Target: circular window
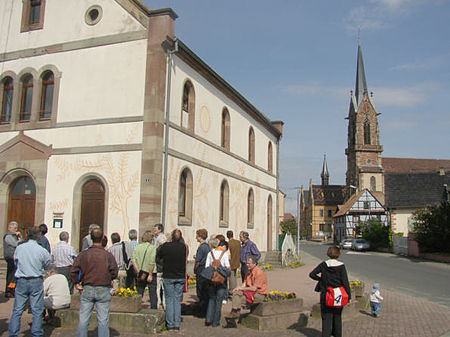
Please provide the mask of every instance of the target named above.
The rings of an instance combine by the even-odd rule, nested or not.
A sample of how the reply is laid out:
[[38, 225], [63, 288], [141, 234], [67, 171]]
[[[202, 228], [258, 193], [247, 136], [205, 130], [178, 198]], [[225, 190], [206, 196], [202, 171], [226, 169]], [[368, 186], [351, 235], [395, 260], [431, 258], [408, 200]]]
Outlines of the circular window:
[[85, 20], [88, 25], [94, 25], [98, 23], [101, 20], [102, 16], [102, 8], [98, 5], [94, 5], [90, 7], [89, 7], [85, 15]]

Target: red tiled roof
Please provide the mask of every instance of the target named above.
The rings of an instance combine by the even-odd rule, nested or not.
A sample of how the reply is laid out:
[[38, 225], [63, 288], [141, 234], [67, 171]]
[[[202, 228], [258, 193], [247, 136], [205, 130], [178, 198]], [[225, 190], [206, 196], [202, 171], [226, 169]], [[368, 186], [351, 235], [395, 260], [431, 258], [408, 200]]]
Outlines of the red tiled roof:
[[284, 215], [284, 219], [294, 219], [294, 216], [290, 213], [285, 213]]
[[382, 165], [384, 169], [385, 173], [406, 173], [429, 172], [438, 172], [442, 167], [447, 173], [450, 169], [450, 160], [444, 159], [429, 159], [407, 158], [394, 158], [382, 157]]

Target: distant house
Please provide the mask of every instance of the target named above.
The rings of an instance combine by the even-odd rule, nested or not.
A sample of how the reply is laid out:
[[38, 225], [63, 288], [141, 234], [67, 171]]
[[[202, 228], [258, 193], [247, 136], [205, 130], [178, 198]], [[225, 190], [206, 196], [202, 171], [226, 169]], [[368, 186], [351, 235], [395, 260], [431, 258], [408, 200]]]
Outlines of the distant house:
[[358, 192], [348, 199], [346, 203], [340, 206], [338, 211], [334, 216], [335, 221], [334, 223], [335, 227], [334, 229], [335, 241], [340, 242], [342, 239], [355, 236], [355, 228], [359, 223], [363, 223], [373, 218], [377, 219], [384, 224], [387, 225], [387, 216], [385, 208], [383, 206], [383, 194], [380, 192], [375, 192], [365, 189]]
[[327, 166], [326, 158], [324, 155], [323, 167], [321, 175], [322, 181], [321, 185], [313, 185], [311, 180], [309, 190], [301, 190], [300, 205], [301, 214], [300, 215], [300, 221], [302, 230], [306, 229], [307, 238], [322, 238], [326, 236], [331, 237], [333, 232], [332, 227], [333, 221], [333, 217], [337, 210], [339, 205], [344, 203], [346, 187], [343, 185], [329, 185], [329, 174]]
[[439, 172], [417, 173], [385, 173], [385, 207], [390, 211], [391, 224], [392, 230], [397, 233], [402, 233], [407, 237], [414, 223], [413, 216], [413, 212], [431, 205], [436, 205], [444, 200], [448, 200], [448, 187], [450, 184], [450, 174], [441, 169]]

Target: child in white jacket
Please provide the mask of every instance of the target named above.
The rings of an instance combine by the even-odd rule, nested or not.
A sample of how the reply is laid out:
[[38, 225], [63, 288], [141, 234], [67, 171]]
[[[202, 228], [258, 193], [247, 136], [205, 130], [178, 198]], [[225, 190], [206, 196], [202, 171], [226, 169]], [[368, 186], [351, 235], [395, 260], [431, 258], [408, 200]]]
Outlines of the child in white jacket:
[[370, 293], [370, 303], [372, 315], [373, 317], [377, 317], [378, 316], [382, 306], [380, 302], [384, 299], [383, 298], [380, 293], [380, 284], [378, 283], [374, 283], [373, 287]]

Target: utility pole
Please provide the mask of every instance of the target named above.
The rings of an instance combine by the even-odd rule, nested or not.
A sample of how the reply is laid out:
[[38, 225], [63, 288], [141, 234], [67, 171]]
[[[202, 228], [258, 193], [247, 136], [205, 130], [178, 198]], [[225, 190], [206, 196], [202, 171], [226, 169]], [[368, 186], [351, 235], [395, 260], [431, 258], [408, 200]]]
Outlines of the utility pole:
[[300, 187], [296, 187], [293, 189], [297, 190], [297, 256], [301, 255], [300, 254], [300, 192], [303, 187], [302, 186]]

